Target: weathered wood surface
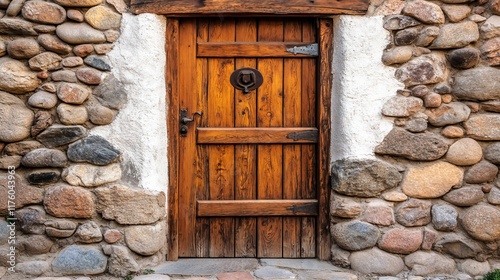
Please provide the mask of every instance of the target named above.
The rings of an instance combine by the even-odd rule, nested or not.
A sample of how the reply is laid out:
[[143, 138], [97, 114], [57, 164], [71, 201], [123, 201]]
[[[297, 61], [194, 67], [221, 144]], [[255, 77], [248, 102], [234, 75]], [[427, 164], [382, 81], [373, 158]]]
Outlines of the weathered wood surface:
[[178, 16], [209, 15], [218, 16], [222, 14], [245, 15], [280, 15], [303, 16], [315, 16], [341, 14], [365, 14], [369, 5], [369, 0], [316, 0], [312, 1], [308, 0], [269, 0], [265, 1], [259, 0], [131, 0], [131, 11], [134, 13], [151, 13]]
[[317, 200], [222, 200], [218, 201], [210, 200], [209, 201], [199, 200], [197, 203], [197, 215], [201, 217], [232, 217], [236, 216], [240, 217], [247, 216], [259, 217], [266, 216], [316, 216], [318, 212], [318, 205]]
[[200, 144], [280, 144], [291, 143], [295, 144], [304, 143], [317, 143], [318, 131], [316, 128], [289, 127], [283, 128], [259, 128], [202, 128], [198, 128], [197, 143]]
[[208, 43], [198, 43], [198, 48], [197, 53], [198, 57], [317, 57], [317, 55], [294, 53], [290, 48], [308, 46], [315, 43], [313, 42], [288, 42], [284, 43], [280, 42], [244, 42], [222, 43], [216, 43], [210, 42]]

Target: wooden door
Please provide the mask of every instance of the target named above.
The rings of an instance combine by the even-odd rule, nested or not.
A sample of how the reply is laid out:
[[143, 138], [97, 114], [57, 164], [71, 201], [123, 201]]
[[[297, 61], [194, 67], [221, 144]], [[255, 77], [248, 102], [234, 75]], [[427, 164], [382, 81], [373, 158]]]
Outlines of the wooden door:
[[[180, 257], [228, 257], [329, 258], [328, 206], [329, 124], [331, 79], [330, 68], [332, 33], [331, 20], [302, 19], [230, 18], [217, 17], [205, 19], [169, 19], [167, 29], [167, 69], [169, 116], [169, 159], [170, 168], [169, 201], [169, 259]], [[259, 88], [246, 93], [229, 83], [232, 72], [242, 68], [255, 68], [263, 75], [263, 83]], [[303, 54], [295, 48], [319, 44], [319, 55], [312, 52]], [[193, 122], [181, 123], [186, 114]]]

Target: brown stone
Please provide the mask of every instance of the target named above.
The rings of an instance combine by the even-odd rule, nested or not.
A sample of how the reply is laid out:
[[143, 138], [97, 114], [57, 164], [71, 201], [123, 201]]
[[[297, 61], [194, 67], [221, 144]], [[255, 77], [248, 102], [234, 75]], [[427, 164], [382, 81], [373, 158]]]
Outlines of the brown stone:
[[115, 243], [119, 241], [123, 238], [123, 234], [118, 230], [114, 229], [109, 229], [104, 232], [104, 239], [107, 243], [111, 244]]
[[96, 100], [92, 95], [87, 102], [86, 105], [87, 110], [89, 114], [89, 118], [92, 123], [98, 125], [103, 125], [110, 124], [113, 120], [116, 114], [115, 111], [111, 110], [111, 109], [100, 104], [100, 102]]
[[331, 215], [335, 217], [348, 218], [355, 218], [361, 214], [362, 208], [361, 204], [354, 201], [350, 199], [337, 196], [333, 194], [331, 200], [330, 207]]
[[62, 60], [62, 65], [65, 67], [74, 67], [83, 65], [83, 59], [80, 57], [67, 57]]
[[130, 226], [125, 229], [125, 240], [128, 247], [133, 251], [141, 255], [148, 256], [153, 255], [166, 245], [166, 231], [165, 227], [162, 222], [155, 225], [150, 225]]
[[72, 49], [71, 46], [65, 43], [55, 36], [53, 35], [47, 34], [43, 34], [39, 36], [38, 37], [38, 43], [42, 46], [47, 50], [60, 54], [65, 55], [70, 53]]
[[386, 116], [395, 117], [407, 117], [419, 111], [422, 107], [423, 103], [421, 99], [414, 97], [406, 97], [398, 95], [389, 100], [385, 103], [382, 109], [382, 114]]
[[56, 4], [42, 1], [29, 1], [25, 3], [22, 9], [22, 16], [26, 19], [34, 22], [50, 24], [59, 24], [65, 21], [66, 17], [66, 10], [62, 7]]
[[450, 146], [446, 155], [446, 159], [451, 163], [462, 166], [472, 165], [478, 163], [481, 159], [483, 154], [481, 146], [474, 139], [468, 138], [464, 138], [457, 141]]
[[461, 48], [466, 46], [473, 42], [477, 41], [479, 38], [479, 30], [478, 26], [475, 22], [471, 21], [463, 21], [459, 23], [451, 23], [443, 25], [440, 29], [439, 34], [433, 42], [428, 48], [435, 49], [440, 49]]
[[49, 112], [43, 111], [39, 111], [35, 113], [35, 118], [34, 123], [31, 127], [30, 132], [32, 137], [38, 136], [37, 135], [48, 127], [52, 125], [54, 121], [51, 114]]
[[124, 0], [106, 0], [106, 2], [114, 7], [116, 11], [117, 11], [120, 13], [125, 13], [129, 10], [128, 9], [127, 5]]
[[62, 218], [66, 217], [71, 218], [91, 218], [95, 212], [95, 210], [92, 193], [82, 188], [78, 187], [61, 185], [52, 187], [47, 190], [44, 197], [44, 206], [47, 212], [51, 215]]
[[378, 243], [379, 248], [391, 253], [402, 254], [409, 254], [418, 250], [422, 243], [423, 239], [423, 235], [421, 230], [415, 230], [403, 228], [395, 228], [386, 232], [381, 238]]
[[75, 72], [74, 72], [70, 70], [58, 70], [60, 71], [53, 72], [51, 75], [52, 80], [57, 82], [61, 82], [76, 83], [78, 82]]
[[498, 16], [493, 15], [487, 19], [481, 26], [480, 29], [481, 31], [481, 35], [483, 39], [490, 39], [495, 37], [500, 36], [500, 17]]
[[420, 198], [437, 198], [447, 193], [452, 187], [460, 184], [463, 178], [463, 171], [455, 166], [445, 162], [437, 162], [424, 167], [416, 168], [410, 167], [406, 172], [402, 184], [402, 189], [405, 194], [411, 197]]
[[97, 166], [89, 164], [75, 164], [70, 166], [63, 171], [62, 176], [63, 180], [67, 182], [72, 185], [79, 186], [90, 187], [94, 187], [109, 183], [114, 182], [120, 179], [122, 175], [119, 163], [114, 163], [104, 166]]
[[500, 97], [500, 89], [497, 85], [500, 81], [500, 70], [492, 67], [477, 67], [459, 72], [454, 76], [453, 91], [454, 95], [461, 99], [485, 101], [499, 99]]
[[413, 59], [408, 62], [404, 64], [396, 70], [395, 75], [398, 81], [403, 82], [407, 87], [422, 84], [431, 84], [438, 83], [444, 81], [445, 77], [446, 69], [446, 60], [444, 55], [432, 53], [432, 54], [423, 55]]
[[97, 6], [89, 9], [85, 14], [85, 20], [93, 27], [100, 30], [115, 29], [120, 27], [121, 19], [121, 15], [108, 8], [104, 6]]
[[493, 13], [493, 14], [500, 15], [500, 0], [492, 0], [490, 3], [490, 7]]
[[37, 35], [37, 33], [33, 28], [33, 23], [21, 19], [15, 18], [9, 18], [5, 17], [0, 19], [0, 34], [17, 35]]
[[498, 113], [500, 113], [500, 101], [496, 101], [497, 100], [493, 101], [489, 101], [481, 103], [480, 108], [486, 111], [488, 111]]
[[58, 100], [56, 95], [55, 94], [43, 91], [39, 91], [34, 94], [28, 99], [28, 104], [31, 106], [36, 108], [49, 109], [54, 108], [57, 103]]
[[163, 192], [156, 194], [143, 190], [133, 189], [118, 185], [115, 185], [111, 187], [104, 187], [96, 189], [95, 191], [97, 198], [97, 211], [102, 214], [103, 218], [116, 221], [121, 224], [150, 224], [155, 222], [162, 218], [165, 214], [164, 210], [165, 204], [165, 195]]
[[419, 28], [417, 27], [411, 27], [401, 30], [397, 31], [394, 35], [394, 41], [396, 46], [405, 46], [413, 44], [417, 38], [419, 34]]
[[41, 33], [51, 33], [55, 32], [56, 28], [56, 26], [48, 25], [35, 25], [33, 28], [36, 32]]
[[380, 201], [372, 202], [368, 204], [362, 216], [361, 215], [361, 220], [365, 221], [371, 224], [386, 226], [391, 225], [395, 223], [394, 215], [392, 207]]
[[58, 54], [51, 52], [44, 52], [32, 58], [28, 61], [29, 63], [29, 67], [33, 70], [38, 71], [51, 70], [55, 70], [61, 68], [60, 63], [62, 59]]
[[441, 157], [445, 154], [448, 148], [448, 144], [439, 135], [432, 133], [421, 133], [415, 134], [399, 128], [394, 128], [384, 139], [382, 143], [375, 148], [375, 153], [399, 156], [412, 160], [420, 160], [427, 161], [439, 159]]
[[36, 204], [42, 202], [44, 191], [43, 189], [35, 187], [28, 185], [22, 177], [17, 175], [9, 178], [9, 174], [6, 172], [2, 172], [0, 175], [0, 215], [7, 215], [8, 211], [9, 185], [12, 186], [12, 183], [9, 184], [9, 182], [14, 182], [15, 186], [16, 195], [14, 200], [16, 209], [21, 208], [26, 205], [32, 204]]
[[437, 241], [434, 247], [435, 250], [442, 253], [448, 254], [457, 258], [463, 259], [468, 258], [472, 258], [476, 257], [481, 254], [482, 249], [480, 244], [475, 241], [458, 234], [454, 233], [450, 233], [440, 237]]
[[54, 243], [48, 238], [42, 235], [32, 235], [25, 237], [23, 236], [19, 242], [20, 249], [26, 251], [26, 253], [33, 255], [45, 254], [49, 252], [52, 247]]
[[436, 93], [432, 92], [430, 93], [424, 97], [424, 106], [428, 108], [436, 108], [440, 106], [442, 102], [442, 100], [441, 95], [440, 95]]
[[439, 27], [435, 26], [427, 26], [423, 27], [418, 36], [416, 40], [415, 45], [421, 47], [426, 47], [430, 45], [435, 39], [439, 34]]
[[83, 22], [84, 20], [84, 15], [78, 10], [73, 9], [69, 9], [67, 12], [67, 16], [68, 18], [77, 22]]
[[423, 239], [421, 248], [424, 250], [430, 250], [434, 247], [433, 246], [437, 239], [438, 233], [435, 231], [426, 227], [423, 230]]
[[75, 231], [74, 228], [72, 231], [71, 229], [67, 230], [54, 228], [50, 227], [46, 227], [46, 234], [51, 237], [61, 238], [65, 238], [69, 237], [73, 235]]
[[36, 72], [33, 72], [21, 62], [7, 57], [2, 57], [0, 60], [0, 73], [3, 73], [0, 76], [0, 90], [6, 91], [10, 93], [19, 94], [23, 94], [34, 90], [38, 87], [41, 82], [37, 77]]
[[107, 29], [104, 33], [107, 41], [108, 42], [112, 43], [119, 39], [120, 33], [121, 32], [114, 30], [110, 30], [112, 29], [108, 30]]
[[411, 270], [410, 274], [415, 275], [427, 276], [432, 275], [448, 275], [453, 274], [456, 268], [456, 264], [454, 260], [450, 257], [438, 254], [434, 252], [428, 252], [418, 251], [409, 255], [404, 258], [405, 263]]
[[411, 95], [419, 98], [423, 98], [429, 94], [431, 93], [431, 91], [427, 86], [423, 85], [417, 85], [411, 89]]
[[447, 104], [453, 101], [453, 95], [449, 94], [444, 94], [441, 96], [442, 102]]
[[0, 142], [15, 142], [20, 141], [29, 136], [29, 130], [34, 118], [33, 112], [24, 105], [24, 102], [15, 96], [5, 92], [0, 91]]
[[496, 37], [485, 42], [480, 48], [482, 58], [486, 60], [490, 66], [499, 66], [500, 64], [500, 37]]
[[77, 106], [61, 103], [57, 108], [57, 112], [59, 119], [60, 120], [62, 124], [71, 125], [80, 124], [84, 124], [88, 119], [88, 114], [86, 108], [83, 106]]
[[404, 201], [408, 199], [408, 196], [401, 192], [397, 191], [390, 191], [382, 194], [382, 198], [387, 201], [394, 202], [400, 202]]
[[483, 160], [478, 163], [472, 166], [466, 173], [464, 178], [466, 183], [475, 184], [479, 184], [494, 181], [499, 170], [496, 165], [484, 160]]
[[106, 39], [102, 31], [96, 30], [86, 23], [65, 22], [65, 23], [58, 25], [56, 29], [56, 33], [59, 38], [65, 42], [71, 44], [82, 44], [101, 43], [105, 43]]
[[26, 141], [22, 141], [14, 143], [7, 144], [5, 147], [4, 152], [8, 155], [20, 155], [22, 156], [35, 149], [42, 148], [43, 146], [40, 142], [32, 140], [28, 140]]
[[112, 44], [98, 44], [94, 46], [95, 52], [100, 55], [104, 55], [108, 53], [113, 49], [114, 45]]
[[428, 225], [431, 221], [431, 209], [432, 203], [429, 201], [414, 199], [412, 198], [407, 201], [402, 203], [395, 209], [396, 215], [396, 221], [400, 224], [404, 226], [410, 227]]
[[7, 52], [10, 57], [18, 59], [27, 59], [31, 58], [36, 55], [37, 55], [41, 52], [40, 47], [37, 42], [33, 39], [27, 38], [21, 38], [23, 39], [18, 39], [11, 41], [7, 44]]
[[474, 205], [483, 200], [484, 194], [480, 186], [466, 186], [468, 187], [463, 187], [459, 189], [453, 190], [446, 194], [443, 198], [446, 201], [454, 205], [464, 207], [470, 206]]
[[20, 167], [22, 158], [22, 156], [18, 156], [17, 155], [13, 156], [0, 156], [0, 169], [7, 169], [12, 168], [13, 165], [16, 168]]
[[471, 8], [469, 6], [463, 5], [444, 5], [440, 7], [451, 22], [459, 22], [469, 16], [471, 12]]
[[89, 44], [83, 44], [81, 45], [75, 46], [73, 49], [74, 54], [80, 57], [85, 57], [91, 54], [94, 50], [94, 49], [93, 45]]
[[425, 113], [428, 117], [429, 123], [435, 126], [442, 126], [459, 123], [464, 121], [468, 119], [471, 111], [464, 103], [458, 102], [452, 102], [448, 104], [443, 104], [438, 108], [426, 110]]
[[72, 83], [61, 83], [58, 89], [57, 96], [63, 101], [70, 104], [82, 104], [88, 97], [91, 93], [91, 89], [85, 86]]
[[500, 115], [496, 114], [488, 113], [471, 116], [464, 124], [464, 126], [469, 137], [479, 140], [484, 140], [489, 141], [500, 140], [500, 129], [498, 129], [500, 126]]
[[56, 3], [62, 6], [67, 7], [92, 7], [98, 5], [102, 3], [102, 0], [55, 0]]
[[101, 83], [103, 73], [100, 71], [96, 69], [87, 67], [81, 67], [83, 68], [79, 68], [76, 72], [76, 76], [78, 80], [86, 84], [93, 85], [97, 85]]
[[403, 14], [413, 17], [422, 22], [430, 24], [441, 24], [445, 23], [445, 18], [443, 12], [439, 6], [433, 3], [427, 1], [419, 0], [415, 0], [417, 1], [406, 2], [406, 4], [402, 11]]
[[42, 71], [38, 73], [37, 72], [37, 77], [40, 79], [44, 79], [44, 80], [48, 78], [49, 76], [49, 75], [48, 71]]
[[494, 241], [500, 239], [500, 211], [496, 207], [484, 205], [477, 205], [467, 209], [460, 218], [461, 223], [463, 227], [469, 235], [478, 240], [485, 241]]

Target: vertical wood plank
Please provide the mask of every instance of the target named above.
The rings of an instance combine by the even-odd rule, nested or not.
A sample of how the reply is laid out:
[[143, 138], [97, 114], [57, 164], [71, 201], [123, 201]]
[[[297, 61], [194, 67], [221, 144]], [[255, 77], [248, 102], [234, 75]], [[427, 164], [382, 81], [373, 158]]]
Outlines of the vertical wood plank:
[[318, 145], [319, 149], [318, 168], [321, 172], [318, 181], [318, 185], [319, 189], [318, 194], [319, 206], [317, 241], [319, 242], [318, 251], [318, 258], [325, 260], [330, 259], [329, 219], [329, 202], [330, 198], [329, 179], [330, 139], [330, 132], [331, 120], [330, 116], [331, 108], [331, 93], [332, 83], [331, 66], [333, 55], [333, 20], [331, 19], [319, 19], [319, 29], [320, 39], [319, 45], [320, 49], [319, 82], [319, 102], [318, 106], [319, 134], [319, 138]]
[[[316, 110], [317, 95], [316, 64], [316, 59], [302, 59], [303, 73], [308, 73], [308, 75], [302, 75], [302, 126], [316, 127], [316, 117], [314, 113]], [[316, 189], [316, 171], [317, 167], [316, 162], [316, 145], [302, 145], [302, 180], [303, 184], [301, 198], [316, 198], [317, 194]], [[305, 217], [302, 221], [301, 248], [301, 257], [305, 258], [310, 257], [315, 257], [316, 253], [315, 218]], [[305, 41], [316, 41], [316, 30], [313, 20], [304, 20], [302, 39]]]
[[167, 260], [178, 260], [178, 206], [178, 185], [179, 171], [178, 167], [179, 153], [179, 136], [178, 131], [179, 117], [178, 68], [178, 57], [179, 43], [178, 39], [179, 31], [179, 23], [178, 19], [168, 18], [166, 30], [166, 41], [167, 67], [166, 75], [167, 89], [167, 111], [169, 115], [167, 119], [168, 155], [169, 169], [168, 174], [169, 178], [168, 191], [168, 207], [167, 220], [169, 232], [168, 237], [168, 247]]
[[[284, 61], [284, 79], [283, 83], [284, 91], [284, 98], [283, 115], [285, 127], [294, 127], [301, 126], [301, 110], [302, 78], [301, 59], [293, 58], [286, 58]], [[283, 145], [283, 199], [296, 199], [301, 198], [301, 193], [300, 189], [303, 184], [301, 173], [301, 149], [300, 145]], [[291, 217], [285, 217], [283, 220], [283, 257], [288, 258], [300, 258], [301, 228], [301, 218]], [[302, 23], [298, 20], [286, 20], [284, 26], [284, 41], [299, 42], [302, 40]]]
[[[192, 73], [192, 69], [196, 69], [196, 23], [195, 19], [184, 19], [179, 27], [179, 40], [180, 44], [179, 53], [179, 103], [180, 109], [186, 109], [193, 110], [196, 105], [196, 101], [192, 95], [196, 88], [196, 73]], [[179, 256], [194, 256], [196, 252], [196, 237], [195, 233], [196, 217], [196, 176], [180, 176], [179, 181], [179, 186], [183, 190], [179, 192], [179, 231], [178, 235], [179, 243]], [[191, 127], [185, 137], [180, 137], [180, 151], [182, 151], [179, 162], [179, 167], [183, 174], [195, 174], [197, 162], [196, 153], [195, 129]]]
[[[197, 122], [198, 126], [204, 127], [207, 126], [207, 122], [208, 106], [207, 102], [208, 96], [208, 60], [205, 58], [198, 58], [196, 61], [196, 90], [193, 97], [196, 101], [196, 107], [192, 108], [191, 112], [199, 111], [204, 114], [200, 117], [196, 117], [201, 120]], [[197, 145], [196, 150], [197, 154], [196, 175], [195, 173], [196, 182], [195, 186], [196, 190], [196, 196], [197, 200], [204, 200], [209, 199], [210, 195], [209, 181], [208, 178], [209, 173], [208, 168], [208, 147], [203, 145]], [[210, 239], [210, 218], [199, 218], [198, 216], [195, 229], [196, 233], [195, 239], [196, 241], [196, 257], [209, 257]], [[209, 24], [207, 19], [197, 19], [197, 42], [208, 42], [208, 28]]]
[[[256, 145], [235, 145], [235, 199], [256, 199], [257, 189], [257, 175], [257, 162]], [[252, 217], [236, 218], [235, 227], [235, 257], [257, 257], [257, 233], [256, 218]], [[235, 127], [254, 127], [257, 125], [256, 120], [256, 106], [257, 94], [255, 90], [245, 95], [241, 90], [235, 90]], [[248, 19], [238, 19], [235, 25], [237, 42], [255, 42], [257, 38], [257, 24], [256, 20]], [[246, 67], [257, 68], [256, 59], [236, 59], [235, 66], [236, 69]]]
[[[283, 93], [283, 59], [259, 59], [258, 62], [259, 69], [262, 73], [265, 81], [258, 91], [258, 126], [263, 127], [280, 127], [283, 123], [282, 113]], [[283, 193], [282, 186], [282, 145], [260, 145], [258, 148], [258, 199], [271, 199], [282, 198]], [[282, 237], [283, 219], [279, 217], [265, 217], [263, 218], [258, 218], [258, 257], [282, 257]], [[279, 19], [263, 19], [259, 21], [258, 32], [258, 41], [283, 41], [283, 20]]]
[[[208, 64], [208, 71], [209, 75], [208, 86], [208, 126], [213, 127], [234, 127], [234, 89], [229, 82], [229, 78], [234, 69], [234, 59], [222, 58], [224, 59], [209, 59]], [[215, 145], [207, 147], [209, 148], [210, 196], [210, 200], [234, 199], [234, 146], [230, 145]], [[234, 218], [211, 218], [210, 225], [210, 257], [234, 257]], [[223, 19], [215, 18], [210, 20], [209, 31], [209, 41], [214, 42], [235, 41], [235, 28], [234, 19]]]

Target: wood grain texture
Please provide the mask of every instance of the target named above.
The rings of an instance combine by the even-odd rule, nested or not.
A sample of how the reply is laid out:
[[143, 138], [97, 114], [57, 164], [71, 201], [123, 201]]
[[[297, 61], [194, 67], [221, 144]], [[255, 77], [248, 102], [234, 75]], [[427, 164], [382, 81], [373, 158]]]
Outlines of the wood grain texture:
[[370, 2], [366, 0], [348, 0], [344, 1], [334, 0], [316, 0], [312, 2], [309, 0], [269, 0], [265, 1], [257, 0], [236, 1], [230, 0], [131, 0], [131, 11], [134, 13], [151, 13], [182, 16], [234, 14], [235, 15], [254, 15], [258, 14], [262, 15], [301, 16], [313, 16], [343, 14], [364, 14], [367, 10]]
[[318, 208], [317, 200], [231, 200], [207, 201], [199, 200], [197, 203], [197, 215], [203, 217], [209, 216], [214, 217], [248, 216], [258, 217], [256, 216], [316, 216]]
[[295, 53], [287, 50], [296, 47], [308, 46], [316, 43], [312, 42], [293, 42], [295, 43], [287, 42], [257, 42], [253, 43], [249, 42], [219, 43], [208, 42], [210, 43], [198, 43], [197, 56], [200, 57], [261, 57], [317, 57], [317, 55]]
[[316, 128], [306, 127], [295, 127], [277, 128], [273, 127], [259, 128], [201, 128], [197, 128], [197, 142], [200, 144], [243, 144], [247, 143], [252, 144], [280, 144], [291, 143], [295, 144], [306, 143], [316, 143], [318, 130]]
[[[179, 205], [178, 198], [179, 158], [179, 116], [178, 67], [168, 67], [166, 72], [167, 94], [166, 92], [168, 111], [170, 116], [167, 120], [168, 146], [168, 157], [169, 167], [168, 174], [169, 178], [168, 191], [168, 203], [167, 222], [169, 231], [168, 240], [168, 245], [167, 260], [173, 261], [178, 259], [178, 221]], [[179, 20], [170, 18], [167, 20], [166, 33], [166, 43], [167, 65], [178, 65], [179, 37]]]

